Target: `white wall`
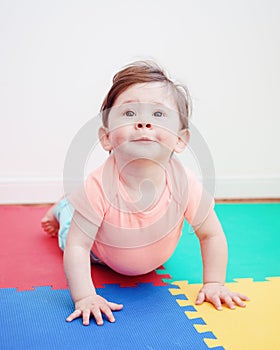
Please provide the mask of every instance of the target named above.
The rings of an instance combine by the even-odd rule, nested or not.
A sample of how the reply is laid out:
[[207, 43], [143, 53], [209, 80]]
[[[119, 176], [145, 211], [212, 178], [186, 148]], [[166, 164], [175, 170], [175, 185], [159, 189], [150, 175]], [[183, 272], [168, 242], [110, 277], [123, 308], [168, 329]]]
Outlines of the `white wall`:
[[279, 134], [280, 58], [280, 2], [276, 0], [143, 0], [139, 1], [89, 0], [10, 0], [0, 0], [0, 147], [1, 151], [0, 176], [0, 203], [45, 202], [55, 201], [62, 192], [62, 177], [64, 158], [75, 134], [91, 117], [97, 114], [104, 96], [110, 86], [112, 77], [117, 70], [134, 59], [155, 58], [176, 79], [188, 85], [194, 103], [193, 122], [205, 139], [211, 151], [216, 170], [217, 197], [280, 197], [280, 164], [279, 160], [280, 142]]

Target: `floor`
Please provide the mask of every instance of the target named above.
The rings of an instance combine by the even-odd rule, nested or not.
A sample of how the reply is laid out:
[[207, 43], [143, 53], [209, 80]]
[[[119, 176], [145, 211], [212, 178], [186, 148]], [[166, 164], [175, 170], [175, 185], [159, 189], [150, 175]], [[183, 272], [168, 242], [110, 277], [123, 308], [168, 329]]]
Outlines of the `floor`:
[[0, 206], [0, 232], [1, 236], [0, 257], [0, 297], [1, 302], [0, 323], [0, 349], [56, 349], [61, 348], [74, 349], [193, 349], [280, 349], [279, 331], [280, 289], [280, 202], [238, 203], [218, 203], [215, 209], [223, 225], [229, 245], [229, 261], [227, 277], [227, 284], [230, 288], [248, 295], [251, 299], [246, 308], [232, 311], [225, 308], [220, 313], [207, 303], [197, 307], [194, 302], [197, 292], [201, 286], [201, 265], [198, 241], [188, 225], [184, 226], [182, 237], [174, 254], [161, 268], [147, 275], [131, 278], [118, 275], [106, 267], [96, 266], [92, 267], [92, 276], [99, 293], [110, 300], [123, 303], [125, 308], [116, 314], [116, 324], [106, 323], [100, 328], [92, 321], [89, 327], [82, 326], [80, 319], [69, 324], [64, 320], [73, 308], [62, 266], [62, 254], [57, 245], [56, 239], [48, 237], [40, 228], [40, 219], [49, 206]]

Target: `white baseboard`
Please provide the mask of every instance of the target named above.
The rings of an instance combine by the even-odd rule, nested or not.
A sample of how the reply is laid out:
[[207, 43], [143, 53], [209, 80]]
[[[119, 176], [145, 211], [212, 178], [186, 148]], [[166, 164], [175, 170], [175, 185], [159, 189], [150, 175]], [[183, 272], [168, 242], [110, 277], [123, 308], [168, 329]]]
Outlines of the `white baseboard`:
[[52, 203], [57, 201], [63, 194], [63, 187], [62, 180], [55, 178], [51, 179], [41, 178], [14, 178], [10, 179], [0, 179], [0, 204], [23, 204]]
[[[56, 202], [63, 194], [63, 187], [62, 180], [57, 178], [50, 179], [42, 178], [14, 178], [6, 179], [0, 178], [0, 204], [21, 204], [44, 203], [49, 203]], [[216, 189], [215, 198], [220, 199], [250, 198], [254, 199], [259, 198], [280, 198], [280, 177], [225, 177], [216, 179]]]
[[224, 199], [247, 198], [251, 199], [262, 198], [280, 198], [280, 177], [256, 177], [244, 176], [242, 177], [224, 177], [216, 178], [216, 183], [215, 198], [220, 199]]

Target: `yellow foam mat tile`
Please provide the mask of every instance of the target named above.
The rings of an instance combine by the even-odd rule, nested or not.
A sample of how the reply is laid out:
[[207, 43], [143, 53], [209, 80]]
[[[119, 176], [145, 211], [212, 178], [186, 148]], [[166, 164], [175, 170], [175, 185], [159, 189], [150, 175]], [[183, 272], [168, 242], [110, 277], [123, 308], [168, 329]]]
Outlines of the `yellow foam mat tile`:
[[196, 310], [190, 311], [185, 311], [186, 316], [191, 319], [196, 318], [202, 318], [207, 325], [194, 324], [194, 326], [198, 332], [204, 332], [208, 331], [213, 333], [218, 339], [205, 339], [205, 342], [209, 348], [216, 346], [217, 343], [222, 346], [227, 350], [256, 350], [260, 349], [275, 350], [280, 349], [280, 277], [271, 277], [262, 282], [255, 282], [251, 279], [236, 279], [235, 282], [225, 284], [229, 289], [247, 295], [250, 299], [245, 309], [237, 307], [235, 310], [230, 310], [224, 306], [223, 311], [217, 311], [210, 303], [205, 303], [199, 306], [195, 305], [196, 298], [201, 285], [195, 284], [190, 284], [186, 281], [172, 282], [178, 287], [170, 290], [171, 294], [177, 296], [184, 295], [188, 300], [177, 300], [178, 304], [183, 307], [193, 306]]

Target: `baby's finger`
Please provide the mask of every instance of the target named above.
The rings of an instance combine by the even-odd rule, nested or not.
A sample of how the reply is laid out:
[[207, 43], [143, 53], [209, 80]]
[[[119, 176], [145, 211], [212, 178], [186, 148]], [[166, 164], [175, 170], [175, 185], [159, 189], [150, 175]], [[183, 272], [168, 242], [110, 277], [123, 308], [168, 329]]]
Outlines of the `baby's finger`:
[[111, 302], [108, 302], [108, 304], [111, 310], [114, 311], [118, 311], [122, 309], [123, 308], [123, 304], [119, 304]]
[[98, 325], [103, 325], [103, 320], [101, 312], [99, 308], [100, 307], [96, 307], [91, 310], [91, 311], [94, 317], [97, 324]]
[[234, 308], [235, 310], [235, 305], [233, 301], [232, 297], [230, 297], [229, 295], [224, 298], [224, 302], [228, 307], [229, 308], [233, 310]]
[[246, 307], [246, 305], [241, 299], [239, 296], [235, 296], [232, 298], [236, 305], [237, 305], [241, 307]]
[[88, 326], [90, 321], [90, 310], [87, 309], [83, 311], [83, 315], [82, 317], [83, 321], [83, 325], [86, 326]]
[[107, 318], [109, 322], [113, 322], [111, 323], [115, 322], [115, 319], [111, 310], [109, 306], [105, 304], [105, 305], [102, 306], [101, 310], [104, 315], [106, 315]]
[[242, 300], [245, 301], [249, 301], [250, 300], [249, 297], [248, 297], [245, 295], [238, 293], [237, 292], [237, 296]]
[[216, 309], [220, 311], [222, 310], [222, 306], [220, 298], [218, 295], [213, 296], [211, 299], [208, 300], [215, 306]]
[[195, 304], [197, 305], [201, 305], [205, 300], [205, 293], [201, 291], [200, 291], [197, 297]]
[[70, 322], [74, 320], [75, 319], [80, 317], [82, 313], [81, 310], [76, 310], [68, 316], [66, 320], [68, 322]]

